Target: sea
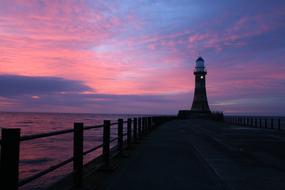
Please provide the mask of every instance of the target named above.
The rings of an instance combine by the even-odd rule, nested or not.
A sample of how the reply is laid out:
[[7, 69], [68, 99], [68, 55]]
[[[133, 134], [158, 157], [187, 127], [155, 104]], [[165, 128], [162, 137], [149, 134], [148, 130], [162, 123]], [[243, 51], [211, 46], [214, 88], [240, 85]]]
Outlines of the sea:
[[[102, 125], [104, 120], [110, 120], [117, 123], [117, 119], [121, 118], [125, 120], [129, 118], [137, 117], [142, 115], [112, 114], [85, 114], [63, 113], [6, 113], [2, 112], [0, 115], [0, 128], [21, 128], [21, 135], [29, 135], [66, 129], [72, 129], [74, 122], [83, 122], [85, 126]], [[73, 143], [73, 133], [66, 134], [21, 142], [20, 147], [20, 180], [33, 175], [58, 163], [72, 157]], [[52, 184], [64, 177], [72, 171], [72, 163], [41, 177], [36, 180], [21, 187], [20, 190], [43, 190]], [[95, 129], [84, 131], [84, 150], [87, 150], [96, 146], [102, 143], [102, 128]], [[98, 150], [84, 157], [84, 163], [87, 163], [102, 153], [102, 149], [98, 149]], [[115, 125], [111, 127], [111, 138], [115, 138], [117, 134], [117, 126]]]

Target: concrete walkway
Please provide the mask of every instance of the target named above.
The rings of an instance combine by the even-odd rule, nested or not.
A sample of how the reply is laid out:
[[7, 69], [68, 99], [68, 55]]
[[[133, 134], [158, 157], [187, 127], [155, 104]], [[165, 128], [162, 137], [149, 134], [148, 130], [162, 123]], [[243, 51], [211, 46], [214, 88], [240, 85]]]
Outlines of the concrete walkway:
[[109, 173], [107, 178], [103, 176], [100, 186], [96, 186], [92, 179], [86, 182], [87, 189], [130, 190], [155, 190], [159, 189], [174, 190], [182, 190], [186, 189], [201, 190], [207, 189], [212, 190], [219, 189], [242, 190], [273, 190], [285, 189], [285, 155], [284, 151], [285, 145], [285, 132], [268, 129], [259, 129], [233, 126], [210, 121], [196, 120], [178, 120], [169, 122], [156, 129], [132, 150], [129, 157], [123, 158], [118, 167], [114, 172]]
[[285, 135], [284, 131], [280, 131], [271, 129], [262, 129], [250, 127], [234, 126], [225, 124], [221, 124], [209, 121], [204, 121], [202, 122], [197, 120], [195, 121], [188, 121], [190, 126], [188, 132], [192, 134], [188, 136], [197, 151], [199, 151], [201, 156], [215, 172], [223, 182], [227, 189], [241, 190], [278, 190], [285, 189]]
[[[84, 180], [84, 190], [156, 190], [160, 189], [167, 190], [215, 190], [219, 189], [234, 190], [285, 190], [285, 131], [281, 131], [270, 129], [249, 128], [204, 120], [176, 120], [164, 124], [155, 129], [152, 133], [142, 139], [141, 144], [134, 144], [132, 149], [125, 152], [130, 155], [126, 157], [117, 157], [111, 162], [118, 166], [114, 171], [97, 171], [96, 166], [91, 164], [94, 168]], [[64, 189], [69, 189], [63, 181], [62, 186], [57, 185], [51, 190]]]
[[187, 190], [191, 189], [202, 190], [209, 190], [222, 189], [222, 187], [219, 180], [213, 171], [207, 166], [193, 147], [189, 137], [189, 130], [188, 132], [189, 122], [176, 121], [174, 122], [170, 122], [161, 126], [143, 141], [141, 145], [139, 145], [128, 161], [116, 171], [108, 182], [106, 189], [111, 190], [115, 189], [134, 190], [156, 190], [160, 189], [169, 190]]

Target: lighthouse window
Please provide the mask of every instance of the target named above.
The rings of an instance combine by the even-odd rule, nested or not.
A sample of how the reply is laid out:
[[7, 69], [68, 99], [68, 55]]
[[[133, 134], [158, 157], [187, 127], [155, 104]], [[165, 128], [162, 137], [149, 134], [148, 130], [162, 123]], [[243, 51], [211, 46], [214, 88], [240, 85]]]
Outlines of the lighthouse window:
[[199, 78], [203, 79], [205, 77], [202, 76]]

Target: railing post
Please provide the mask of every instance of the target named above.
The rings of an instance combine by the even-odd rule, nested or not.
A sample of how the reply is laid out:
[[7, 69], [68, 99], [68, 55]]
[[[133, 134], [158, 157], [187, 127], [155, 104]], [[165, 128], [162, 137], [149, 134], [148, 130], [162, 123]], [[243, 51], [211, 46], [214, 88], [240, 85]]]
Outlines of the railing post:
[[2, 130], [2, 134], [1, 155], [1, 165], [0, 169], [1, 173], [1, 189], [17, 190], [18, 188], [19, 172], [19, 164], [20, 142], [20, 134], [21, 130], [18, 128], [11, 129], [3, 128]]
[[138, 122], [137, 118], [133, 118], [133, 136], [135, 144], [137, 141], [137, 120]]
[[132, 139], [132, 119], [128, 118], [127, 123], [127, 143], [129, 147], [130, 147]]
[[145, 118], [143, 117], [141, 118], [142, 126], [142, 136], [144, 136], [145, 132]]
[[141, 124], [142, 122], [141, 126], [142, 124], [142, 136], [144, 136], [145, 132], [144, 126], [145, 124], [145, 120], [143, 116], [141, 119]]
[[146, 117], [144, 117], [143, 120], [143, 127], [144, 135], [148, 134], [147, 133], [147, 126]]
[[149, 117], [147, 117], [147, 122], [148, 130], [149, 134], [151, 132], [150, 123]]
[[138, 136], [140, 140], [142, 137], [142, 119], [140, 116], [138, 119]]
[[267, 118], [265, 118], [265, 128], [267, 128]]
[[255, 127], [257, 128], [258, 127], [257, 118], [255, 118]]
[[251, 128], [253, 125], [253, 118], [251, 116]]
[[278, 120], [278, 130], [281, 130], [281, 126], [280, 117]]
[[103, 159], [106, 167], [107, 166], [108, 168], [110, 161], [110, 122], [111, 124], [110, 120], [104, 120], [103, 131]]
[[147, 135], [150, 131], [149, 130], [149, 126], [148, 117], [146, 117], [145, 121], [146, 119], [146, 129]]
[[273, 118], [271, 118], [271, 129], [274, 129], [273, 123], [274, 125], [273, 121]]
[[82, 185], [83, 167], [83, 123], [74, 123], [74, 129], [73, 148], [73, 181], [75, 188], [81, 187]]
[[118, 132], [117, 130], [118, 138], [118, 150], [120, 154], [122, 153], [123, 149], [123, 119], [118, 119]]
[[152, 130], [152, 128], [151, 117], [148, 117], [148, 120], [149, 132], [153, 131]]
[[262, 129], [262, 118], [259, 118], [260, 129], [261, 127]]

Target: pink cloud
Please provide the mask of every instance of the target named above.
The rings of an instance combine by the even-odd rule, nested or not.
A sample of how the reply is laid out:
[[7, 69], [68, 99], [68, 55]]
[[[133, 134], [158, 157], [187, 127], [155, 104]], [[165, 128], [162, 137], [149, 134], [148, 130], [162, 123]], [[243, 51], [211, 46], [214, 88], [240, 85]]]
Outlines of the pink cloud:
[[[100, 93], [117, 94], [154, 94], [193, 93], [194, 77], [192, 71], [194, 61], [199, 52], [206, 56], [210, 54], [212, 61], [216, 66], [207, 65], [209, 72], [208, 90], [211, 98], [215, 100], [222, 96], [234, 97], [235, 94], [253, 96], [248, 90], [253, 89], [260, 92], [270, 91], [273, 84], [284, 80], [284, 68], [278, 68], [252, 60], [244, 60], [245, 52], [238, 52], [244, 48], [248, 47], [248, 40], [276, 30], [284, 25], [279, 17], [283, 18], [284, 13], [278, 9], [274, 12], [262, 14], [244, 15], [238, 18], [222, 17], [208, 19], [206, 24], [193, 23], [180, 26], [181, 19], [177, 23], [170, 20], [163, 20], [168, 26], [161, 25], [160, 20], [149, 20], [138, 11], [124, 7], [123, 11], [118, 8], [120, 1], [109, 4], [104, 1], [97, 1], [92, 5], [87, 5], [85, 1], [66, 1], [63, 5], [62, 1], [2, 1], [0, 11], [0, 74], [10, 74], [34, 76], [58, 76], [67, 79], [80, 80]], [[236, 51], [238, 55], [233, 59], [226, 57], [225, 53], [228, 49]], [[228, 61], [229, 64], [220, 63], [216, 60]], [[223, 71], [219, 70], [224, 65], [229, 66]]]

